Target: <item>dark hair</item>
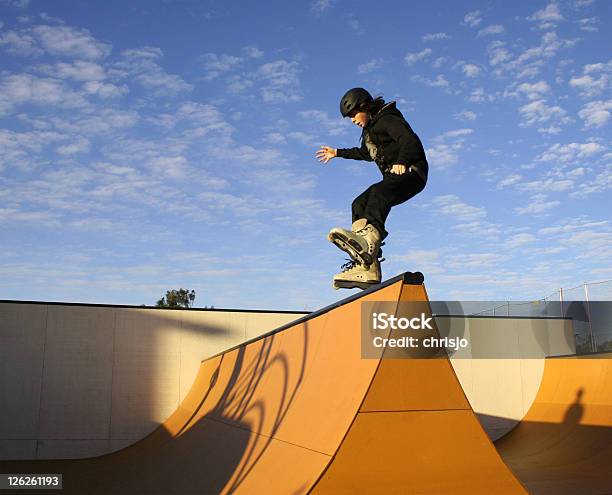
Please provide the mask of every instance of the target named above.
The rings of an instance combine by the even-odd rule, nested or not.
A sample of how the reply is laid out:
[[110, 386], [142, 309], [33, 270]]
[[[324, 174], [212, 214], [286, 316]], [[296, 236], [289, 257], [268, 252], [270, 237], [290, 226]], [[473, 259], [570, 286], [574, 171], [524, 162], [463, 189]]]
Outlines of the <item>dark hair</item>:
[[382, 95], [378, 95], [372, 100], [368, 102], [364, 102], [359, 106], [359, 110], [369, 113], [372, 116], [376, 115], [382, 108], [385, 104], [385, 100], [383, 99]]
[[[383, 107], [385, 105], [385, 101], [381, 95], [378, 95], [371, 100], [361, 103], [358, 108], [359, 111], [363, 111], [367, 113], [372, 117], [376, 115]], [[363, 132], [360, 138], [360, 142], [363, 143], [364, 135]]]

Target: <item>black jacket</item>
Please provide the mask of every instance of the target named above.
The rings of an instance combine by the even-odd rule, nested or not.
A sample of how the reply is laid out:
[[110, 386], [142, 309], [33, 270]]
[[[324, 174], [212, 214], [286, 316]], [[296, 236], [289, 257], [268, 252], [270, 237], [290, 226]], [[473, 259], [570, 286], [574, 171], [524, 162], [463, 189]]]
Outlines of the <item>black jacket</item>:
[[428, 165], [423, 146], [419, 138], [397, 108], [395, 102], [390, 102], [383, 107], [368, 123], [363, 129], [361, 139], [361, 147], [337, 149], [337, 156], [343, 158], [371, 161], [375, 161], [383, 175], [388, 175], [393, 164], [400, 164], [418, 167], [427, 177]]

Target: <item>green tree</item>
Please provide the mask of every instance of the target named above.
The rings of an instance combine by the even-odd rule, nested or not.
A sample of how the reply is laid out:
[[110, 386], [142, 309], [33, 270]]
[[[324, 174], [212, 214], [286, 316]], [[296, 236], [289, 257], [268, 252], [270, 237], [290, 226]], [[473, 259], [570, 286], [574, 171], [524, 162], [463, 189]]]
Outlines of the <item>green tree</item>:
[[190, 309], [192, 306], [196, 296], [194, 289], [190, 291], [186, 289], [181, 288], [178, 290], [170, 290], [166, 292], [166, 296], [157, 301], [156, 307], [165, 308], [177, 308]]

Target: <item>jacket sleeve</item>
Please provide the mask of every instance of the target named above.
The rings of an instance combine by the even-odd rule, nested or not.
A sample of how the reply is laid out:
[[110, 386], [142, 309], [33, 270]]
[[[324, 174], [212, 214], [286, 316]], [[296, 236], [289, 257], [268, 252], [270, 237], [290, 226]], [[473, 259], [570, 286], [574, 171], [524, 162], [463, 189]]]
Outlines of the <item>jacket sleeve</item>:
[[349, 159], [362, 160], [369, 161], [373, 161], [373, 160], [365, 144], [365, 140], [362, 140], [362, 144], [361, 147], [358, 147], [342, 149], [338, 148], [337, 151], [337, 157]]
[[393, 140], [397, 142], [400, 147], [396, 164], [402, 164], [408, 166], [424, 159], [425, 155], [421, 141], [418, 137], [409, 127], [402, 118], [392, 115], [384, 116], [384, 122], [385, 130]]

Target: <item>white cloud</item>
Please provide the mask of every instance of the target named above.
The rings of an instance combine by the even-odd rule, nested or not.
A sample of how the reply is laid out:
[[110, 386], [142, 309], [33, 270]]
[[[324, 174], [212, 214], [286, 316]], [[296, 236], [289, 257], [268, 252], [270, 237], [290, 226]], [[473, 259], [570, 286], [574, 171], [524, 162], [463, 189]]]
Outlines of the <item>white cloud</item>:
[[600, 72], [608, 72], [608, 73], [612, 72], [612, 60], [606, 63], [602, 63], [588, 64], [584, 66], [583, 70], [585, 74], [588, 74]]
[[22, 170], [31, 170], [41, 161], [40, 154], [45, 148], [66, 139], [66, 135], [52, 131], [43, 131], [39, 130], [27, 132], [16, 132], [5, 129], [0, 129], [0, 147], [3, 151], [0, 155], [0, 171], [8, 166]]
[[449, 83], [443, 75], [438, 75], [435, 80], [430, 80], [426, 81], [426, 84], [433, 87], [447, 87], [450, 85]]
[[37, 212], [35, 211], [31, 212], [23, 211], [13, 208], [0, 208], [0, 222], [31, 222], [41, 224], [53, 225], [59, 218], [57, 214], [53, 212]]
[[465, 271], [471, 269], [484, 268], [492, 269], [504, 264], [508, 257], [509, 256], [496, 253], [469, 253], [467, 254], [450, 256], [448, 260], [448, 266], [451, 268]]
[[533, 63], [526, 67], [520, 69], [520, 70], [517, 74], [517, 79], [536, 78], [540, 73], [540, 69], [544, 64], [541, 60]]
[[0, 47], [4, 46], [9, 53], [24, 56], [38, 56], [43, 54], [45, 52], [39, 46], [37, 40], [32, 35], [23, 32], [19, 33], [13, 31], [9, 31], [0, 35]]
[[25, 8], [29, 5], [30, 1], [31, 0], [1, 0], [0, 3], [2, 3], [8, 6], [16, 8]]
[[69, 79], [82, 82], [93, 81], [100, 81], [106, 78], [105, 70], [102, 66], [95, 62], [80, 60], [76, 60], [75, 62], [69, 63], [60, 62], [53, 65], [43, 65], [36, 68], [47, 75], [62, 79]]
[[459, 129], [446, 132], [434, 138], [434, 142], [444, 141], [449, 138], [455, 138], [467, 136], [473, 134], [473, 129], [467, 128]]
[[557, 143], [551, 146], [544, 152], [538, 156], [536, 160], [542, 162], [548, 161], [566, 163], [571, 162], [579, 165], [578, 159], [586, 158], [605, 151], [606, 147], [594, 142], [590, 142], [586, 143], [575, 143], [563, 144]]
[[476, 77], [480, 74], [481, 70], [477, 65], [471, 64], [465, 64], [461, 67], [463, 72], [467, 77], [472, 78]]
[[519, 108], [519, 112], [523, 119], [524, 125], [529, 126], [545, 123], [553, 119], [557, 123], [567, 123], [571, 120], [567, 116], [567, 112], [559, 106], [548, 106], [545, 101], [540, 99], [527, 104]]
[[418, 62], [423, 60], [429, 56], [432, 52], [431, 48], [426, 48], [419, 52], [407, 53], [404, 59], [407, 65], [410, 66], [414, 65]]
[[243, 47], [242, 51], [244, 52], [246, 56], [250, 58], [254, 58], [258, 59], [263, 57], [264, 53], [264, 52], [253, 45], [251, 45]]
[[460, 148], [452, 145], [444, 144], [437, 144], [432, 147], [427, 148], [426, 152], [427, 158], [429, 163], [443, 168], [457, 163]]
[[431, 64], [431, 66], [434, 68], [439, 68], [446, 64], [447, 63], [449, 59], [446, 57], [437, 57]]
[[111, 45], [97, 41], [86, 29], [79, 29], [61, 25], [57, 26], [39, 25], [17, 31], [10, 31], [0, 36], [0, 46], [5, 46], [10, 53], [27, 56], [35, 56], [46, 54], [54, 56], [93, 60], [107, 57], [111, 51]]
[[126, 77], [131, 75], [134, 81], [138, 83], [145, 88], [151, 90], [156, 96], [174, 96], [180, 93], [192, 91], [193, 86], [182, 79], [180, 76], [168, 73], [155, 61], [163, 56], [163, 52], [158, 47], [144, 47], [137, 49], [132, 49], [121, 52], [122, 59], [118, 62], [112, 65], [109, 73], [117, 77]]
[[518, 234], [511, 236], [505, 240], [503, 244], [505, 248], [513, 249], [534, 242], [538, 239], [534, 235], [526, 233], [521, 233], [523, 234]]
[[234, 67], [242, 62], [242, 59], [238, 57], [225, 54], [205, 53], [200, 58], [206, 73], [204, 77], [205, 80], [212, 80], [229, 71]]
[[546, 81], [540, 81], [536, 83], [522, 83], [517, 86], [516, 91], [521, 94], [526, 95], [528, 99], [532, 100], [536, 100], [543, 97], [546, 94], [550, 92], [551, 88]]
[[489, 58], [489, 63], [496, 68], [496, 74], [501, 75], [505, 72], [512, 72], [516, 73], [518, 78], [531, 77], [535, 77], [546, 62], [546, 60], [556, 56], [560, 49], [574, 46], [577, 40], [567, 40], [559, 39], [555, 32], [547, 32], [542, 35], [541, 40], [539, 45], [525, 50], [519, 55], [515, 57], [506, 47], [505, 43], [498, 41], [489, 44], [487, 51]]
[[317, 135], [301, 131], [294, 131], [287, 133], [287, 137], [304, 145], [311, 147], [315, 147], [318, 143], [317, 139]]
[[256, 76], [262, 83], [261, 94], [265, 102], [278, 102], [283, 103], [301, 100], [299, 74], [300, 70], [297, 62], [290, 62], [283, 59], [261, 65], [256, 72]]
[[72, 143], [60, 146], [55, 151], [59, 154], [65, 156], [77, 154], [84, 153], [88, 152], [90, 148], [90, 143], [88, 139], [81, 137], [73, 141]]
[[498, 182], [497, 185], [497, 189], [502, 189], [518, 183], [519, 183], [522, 178], [522, 176], [517, 174], [511, 174]]
[[38, 36], [42, 45], [46, 51], [52, 55], [63, 56], [69, 56], [88, 59], [97, 59], [107, 57], [110, 53], [111, 49], [111, 45], [99, 42], [93, 38], [87, 30], [83, 29], [77, 29], [66, 26], [38, 26], [33, 28], [34, 33]]
[[534, 60], [538, 61], [538, 60], [555, 56], [558, 51], [563, 47], [569, 46], [572, 42], [565, 40], [560, 40], [555, 32], [547, 32], [542, 36], [540, 45], [526, 50], [513, 61], [511, 67], [516, 70], [524, 69], [524, 65]]
[[583, 230], [585, 231], [576, 232], [570, 235], [560, 239], [561, 243], [569, 248], [573, 248], [578, 252], [577, 259], [585, 259], [590, 261], [594, 260], [606, 261], [612, 259], [612, 234], [609, 230], [604, 232], [592, 230]]
[[407, 263], [413, 266], [417, 266], [425, 273], [431, 274], [436, 273], [443, 273], [442, 255], [441, 251], [411, 249], [408, 254], [404, 255], [394, 256], [389, 261], [400, 263], [405, 267]]
[[527, 21], [538, 23], [538, 29], [549, 29], [554, 28], [556, 24], [564, 20], [562, 15], [556, 2], [552, 2], [544, 8], [527, 17]]
[[105, 83], [100, 81], [88, 81], [83, 86], [83, 90], [89, 94], [96, 95], [101, 98], [115, 98], [126, 94], [130, 91], [126, 85], [119, 86], [109, 83]]
[[443, 75], [439, 75], [434, 79], [426, 78], [420, 75], [411, 76], [411, 80], [422, 83], [430, 87], [442, 87], [446, 88], [450, 86], [450, 84], [447, 79]]
[[266, 135], [263, 139], [264, 142], [270, 144], [285, 144], [286, 142], [286, 138], [284, 134], [278, 132], [274, 132]]
[[366, 63], [362, 64], [358, 66], [358, 73], [363, 74], [368, 73], [379, 70], [384, 64], [384, 60], [379, 58], [378, 59], [374, 59]]
[[566, 179], [560, 180], [549, 178], [547, 179], [532, 181], [522, 183], [517, 186], [518, 190], [533, 192], [561, 192], [566, 191], [572, 188], [575, 183], [571, 180]]
[[226, 122], [217, 108], [209, 104], [203, 104], [191, 101], [186, 101], [179, 106], [174, 113], [163, 113], [148, 117], [148, 120], [156, 125], [169, 129], [174, 128], [180, 124], [186, 125], [191, 129], [185, 133], [190, 133], [195, 137], [200, 138], [208, 135], [212, 133], [222, 133], [228, 136], [233, 132], [233, 128]]
[[52, 118], [51, 122], [57, 130], [70, 134], [81, 134], [89, 136], [97, 136], [110, 134], [114, 131], [125, 132], [125, 130], [133, 126], [139, 121], [139, 117], [138, 113], [132, 110], [124, 110], [109, 108], [98, 108], [95, 112], [89, 113], [80, 113], [62, 118], [56, 117]]
[[454, 113], [454, 118], [458, 120], [471, 121], [475, 120], [477, 118], [477, 114], [475, 112], [471, 111], [462, 111], [455, 114]]
[[578, 22], [579, 26], [582, 31], [591, 33], [594, 32], [598, 32], [599, 28], [597, 26], [599, 23], [599, 19], [595, 17], [587, 18], [579, 19]]
[[478, 32], [478, 36], [480, 37], [492, 35], [499, 34], [503, 33], [505, 30], [503, 26], [501, 25], [492, 25], [482, 29]]
[[512, 59], [512, 54], [506, 47], [505, 43], [500, 41], [496, 41], [489, 44], [487, 48], [487, 52], [489, 56], [489, 62], [492, 66], [496, 66], [502, 64], [507, 61]]
[[334, 136], [342, 134], [346, 132], [346, 126], [342, 119], [336, 118], [330, 118], [327, 112], [316, 110], [307, 110], [299, 112], [299, 116], [306, 121], [315, 124], [316, 128], [322, 128], [327, 136], [327, 134]]
[[432, 41], [436, 41], [450, 39], [449, 35], [443, 32], [439, 32], [437, 33], [430, 33], [423, 36], [422, 37], [422, 41], [427, 42]]
[[227, 89], [230, 93], [237, 94], [241, 94], [245, 92], [255, 84], [253, 80], [248, 78], [241, 75], [231, 75], [227, 80]]
[[523, 207], [518, 207], [513, 210], [521, 215], [530, 214], [536, 215], [544, 213], [560, 205], [560, 202], [555, 200], [553, 201], [546, 201], [546, 196], [542, 194], [531, 196], [530, 203]]
[[612, 190], [612, 163], [610, 163], [591, 180], [587, 181], [583, 181], [578, 184], [578, 190], [573, 192], [570, 196], [577, 198], [584, 198], [596, 193], [606, 192]]
[[555, 135], [561, 133], [562, 129], [562, 128], [556, 125], [552, 124], [551, 124], [546, 127], [539, 127], [538, 126], [537, 131], [543, 134]]
[[[612, 62], [585, 65], [583, 69], [583, 75], [580, 77], [573, 77], [569, 82], [570, 86], [577, 88], [581, 90], [581, 96], [586, 97], [591, 97], [595, 96], [609, 88], [610, 77], [609, 76], [612, 72]], [[600, 73], [599, 78], [593, 75]]]
[[148, 164], [157, 175], [162, 175], [177, 179], [181, 179], [187, 177], [187, 168], [188, 160], [183, 156], [158, 156], [150, 160]]
[[144, 87], [153, 91], [158, 96], [166, 95], [173, 96], [179, 93], [192, 91], [193, 87], [194, 86], [184, 81], [180, 76], [167, 73], [160, 67], [154, 69], [152, 66], [151, 70], [140, 74], [135, 77], [135, 81], [139, 83]]
[[486, 210], [481, 207], [475, 207], [464, 202], [456, 195], [444, 195], [433, 198], [432, 202], [434, 206], [439, 213], [453, 217], [462, 222], [470, 222], [482, 220], [486, 217]]
[[579, 116], [585, 123], [585, 127], [589, 128], [592, 127], [603, 127], [608, 121], [612, 112], [612, 100], [608, 100], [606, 101], [592, 101], [585, 105], [579, 112]]
[[81, 95], [73, 91], [69, 88], [60, 80], [47, 78], [40, 78], [27, 74], [19, 74], [17, 75], [10, 75], [0, 80], [0, 115], [11, 112], [15, 107], [24, 104], [51, 105], [56, 105], [69, 108], [83, 107], [88, 104]]
[[467, 99], [470, 101], [479, 103], [490, 102], [495, 100], [495, 95], [487, 94], [483, 88], [475, 88]]
[[332, 6], [335, 0], [315, 0], [311, 5], [311, 12], [316, 16], [321, 15], [328, 11]]
[[592, 97], [597, 95], [608, 88], [609, 79], [607, 75], [603, 74], [597, 79], [592, 78], [590, 75], [586, 75], [572, 78], [569, 82], [570, 86], [578, 88], [582, 91], [581, 95], [585, 97]]
[[481, 24], [482, 21], [481, 12], [477, 10], [478, 11], [474, 11], [470, 12], [464, 16], [464, 23], [471, 27], [476, 27]]
[[541, 228], [538, 232], [539, 235], [555, 236], [571, 234], [574, 232], [582, 230], [591, 230], [605, 227], [609, 225], [609, 221], [592, 221], [585, 219], [582, 216], [571, 220], [562, 220], [559, 225]]
[[458, 160], [459, 153], [465, 149], [465, 143], [466, 137], [472, 134], [473, 130], [465, 128], [449, 131], [437, 136], [432, 139], [433, 146], [427, 149], [426, 153], [429, 162], [435, 166], [442, 168], [456, 164]]

